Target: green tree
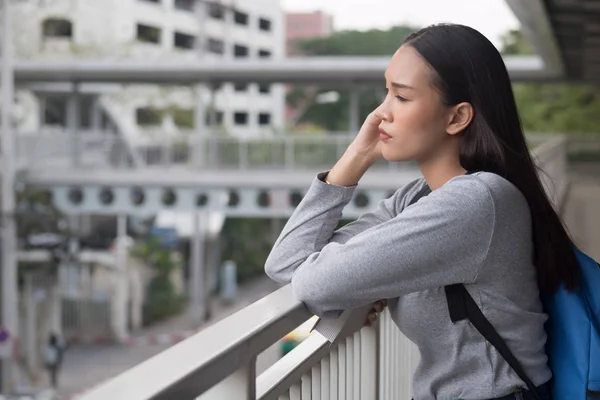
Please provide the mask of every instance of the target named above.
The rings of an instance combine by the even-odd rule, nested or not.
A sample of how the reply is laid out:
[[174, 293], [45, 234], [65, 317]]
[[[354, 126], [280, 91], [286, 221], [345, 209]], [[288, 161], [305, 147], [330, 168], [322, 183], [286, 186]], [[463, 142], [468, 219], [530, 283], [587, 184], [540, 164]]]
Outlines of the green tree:
[[186, 302], [185, 296], [177, 292], [171, 280], [171, 274], [174, 269], [181, 268], [180, 262], [178, 262], [173, 251], [162, 247], [156, 238], [150, 238], [146, 240], [138, 243], [131, 249], [131, 255], [142, 260], [153, 268], [155, 273], [148, 286], [146, 303], [144, 306], [144, 323], [149, 324], [179, 313], [184, 309]]
[[[600, 90], [599, 85], [571, 83], [518, 83], [513, 85], [515, 97], [524, 129], [529, 132], [570, 133], [600, 133]], [[502, 37], [502, 45], [501, 52], [505, 55], [524, 55], [533, 53], [533, 47], [526, 39], [520, 30], [511, 30]]]

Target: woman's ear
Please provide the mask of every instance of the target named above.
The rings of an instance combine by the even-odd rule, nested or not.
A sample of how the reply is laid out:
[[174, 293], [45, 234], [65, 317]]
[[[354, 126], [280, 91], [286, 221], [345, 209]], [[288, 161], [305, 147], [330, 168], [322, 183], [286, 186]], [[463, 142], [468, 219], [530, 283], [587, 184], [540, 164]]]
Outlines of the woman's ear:
[[446, 130], [447, 133], [451, 135], [455, 135], [461, 132], [469, 125], [473, 118], [474, 114], [474, 110], [471, 104], [467, 102], [463, 102], [456, 105], [451, 109], [450, 120]]

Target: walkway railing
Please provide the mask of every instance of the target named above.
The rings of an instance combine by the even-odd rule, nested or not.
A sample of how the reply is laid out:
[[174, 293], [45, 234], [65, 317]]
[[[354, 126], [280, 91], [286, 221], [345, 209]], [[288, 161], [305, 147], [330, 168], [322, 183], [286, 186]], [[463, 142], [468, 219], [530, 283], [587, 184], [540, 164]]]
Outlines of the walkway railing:
[[[76, 165], [85, 168], [122, 168], [132, 165], [129, 155], [132, 151], [136, 153], [136, 158], [142, 167], [170, 168], [175, 167], [218, 170], [247, 170], [251, 169], [270, 170], [298, 170], [330, 167], [339, 159], [353, 138], [346, 133], [314, 134], [298, 134], [265, 138], [242, 139], [226, 137], [202, 137], [193, 133], [171, 137], [165, 134], [159, 137], [148, 137], [134, 145], [125, 143], [120, 137], [109, 132], [81, 131], [77, 139], [68, 132], [55, 131], [38, 134], [25, 133], [17, 135], [17, 151], [19, 164], [28, 168], [69, 167]], [[403, 168], [406, 164], [389, 163], [383, 159], [375, 168]]]
[[[210, 400], [236, 399], [240, 400], [361, 399], [409, 399], [411, 394], [411, 378], [419, 359], [418, 351], [396, 328], [387, 309], [381, 315], [374, 327], [364, 327], [331, 345], [315, 331], [297, 347], [257, 376], [256, 369], [256, 357], [311, 316], [301, 303], [294, 299], [290, 285], [288, 285], [121, 375], [83, 396], [82, 400], [140, 400], [144, 399], [177, 400], [193, 399]], [[558, 207], [567, 183], [566, 166], [566, 143], [564, 137], [555, 137], [535, 148], [533, 154], [539, 166], [546, 174], [545, 183], [550, 195]]]
[[[165, 135], [158, 137], [149, 136], [132, 143], [125, 143], [122, 138], [112, 132], [88, 131], [80, 131], [77, 137], [68, 132], [59, 130], [36, 133], [22, 133], [17, 136], [17, 158], [20, 166], [32, 169], [39, 168], [69, 168], [73, 166], [84, 168], [131, 168], [134, 164], [139, 167], [226, 170], [311, 170], [329, 168], [338, 160], [352, 140], [354, 136], [347, 133], [309, 134], [292, 134], [262, 138], [243, 139], [228, 137], [205, 137], [193, 132], [181, 134], [176, 137]], [[574, 151], [593, 146], [600, 148], [600, 138], [580, 138], [570, 139], [569, 148]], [[390, 163], [382, 159], [374, 167], [385, 169], [416, 168], [414, 164], [400, 163]], [[531, 146], [535, 147], [548, 140], [549, 136], [532, 134], [527, 136]], [[135, 155], [136, 163], [131, 159], [132, 151]]]

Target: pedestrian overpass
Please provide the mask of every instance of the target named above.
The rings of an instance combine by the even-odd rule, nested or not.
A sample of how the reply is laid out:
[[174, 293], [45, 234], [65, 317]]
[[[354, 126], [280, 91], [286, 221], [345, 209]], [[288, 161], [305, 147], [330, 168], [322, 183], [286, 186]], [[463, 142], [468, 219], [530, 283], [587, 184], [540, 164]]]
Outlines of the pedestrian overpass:
[[[141, 156], [145, 161], [141, 168], [132, 168], [123, 144], [95, 132], [82, 136], [76, 118], [71, 116], [64, 137], [19, 136], [17, 144], [17, 181], [53, 192], [55, 204], [62, 210], [71, 213], [144, 214], [167, 208], [197, 212], [220, 212], [229, 215], [279, 217], [288, 215], [298, 203], [317, 171], [330, 166], [351, 139], [346, 135], [310, 139], [273, 138], [267, 143], [221, 140], [197, 135], [187, 146], [185, 156], [172, 150], [172, 143], [160, 144], [159, 156]], [[418, 361], [418, 352], [396, 329], [387, 311], [383, 313], [377, 325], [360, 329], [332, 345], [315, 333], [266, 371], [257, 376], [255, 363], [257, 355], [311, 316], [287, 286], [86, 394], [83, 400], [202, 399], [393, 399], [410, 397], [412, 372]], [[380, 83], [388, 60], [347, 58], [205, 63], [176, 65], [171, 63], [149, 65], [124, 62], [16, 62], [13, 76], [18, 86], [39, 82], [74, 82], [74, 100], [80, 82], [130, 82], [175, 83], [266, 82], [363, 84]], [[599, 81], [599, 65], [600, 8], [592, 1], [566, 5], [558, 0], [508, 0], [540, 55], [505, 59], [514, 81]], [[348, 217], [354, 217], [367, 210], [395, 189], [420, 175], [413, 165], [382, 164], [369, 171], [352, 203], [345, 211]], [[546, 173], [543, 177], [549, 194], [558, 208], [567, 186], [565, 137], [556, 136], [532, 143], [535, 160]], [[350, 115], [352, 129], [357, 128], [357, 95], [352, 96]]]

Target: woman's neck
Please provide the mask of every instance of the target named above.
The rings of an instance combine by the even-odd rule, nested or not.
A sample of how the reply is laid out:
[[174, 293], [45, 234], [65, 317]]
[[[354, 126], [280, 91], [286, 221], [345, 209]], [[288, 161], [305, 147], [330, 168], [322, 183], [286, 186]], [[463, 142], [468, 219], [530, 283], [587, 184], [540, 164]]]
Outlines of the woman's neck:
[[457, 176], [464, 175], [467, 171], [462, 167], [457, 159], [436, 159], [438, 160], [427, 162], [419, 162], [419, 167], [428, 185], [432, 191], [441, 187], [451, 179]]

